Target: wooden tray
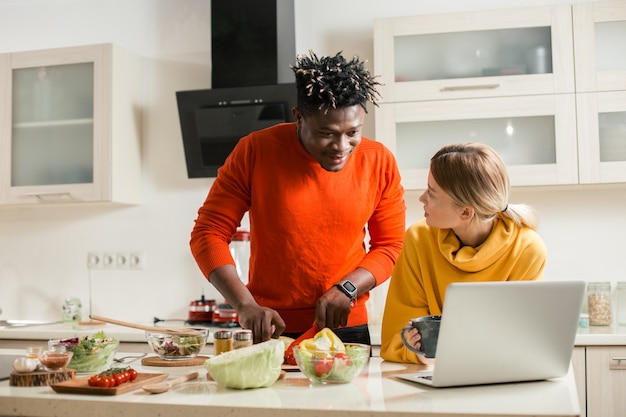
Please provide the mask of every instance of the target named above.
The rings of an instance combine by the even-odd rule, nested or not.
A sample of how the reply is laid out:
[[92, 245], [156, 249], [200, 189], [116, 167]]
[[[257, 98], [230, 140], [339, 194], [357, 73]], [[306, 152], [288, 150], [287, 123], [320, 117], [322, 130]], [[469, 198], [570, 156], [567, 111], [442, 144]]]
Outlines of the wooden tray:
[[65, 370], [51, 371], [38, 371], [26, 373], [22, 373], [12, 372], [10, 375], [10, 386], [20, 386], [24, 387], [29, 386], [47, 386], [54, 383], [58, 383], [73, 379], [75, 376], [75, 370], [71, 369], [63, 369]]
[[137, 378], [131, 382], [127, 382], [115, 387], [106, 388], [98, 387], [92, 387], [88, 385], [89, 377], [78, 378], [50, 385], [53, 390], [58, 393], [86, 394], [97, 395], [117, 395], [139, 389], [143, 386], [151, 383], [155, 383], [163, 381], [170, 375], [166, 373], [138, 373]]
[[173, 367], [192, 366], [199, 366], [203, 365], [209, 357], [205, 356], [196, 356], [195, 358], [183, 360], [167, 360], [163, 359], [158, 356], [149, 356], [142, 359], [141, 364], [145, 366]]

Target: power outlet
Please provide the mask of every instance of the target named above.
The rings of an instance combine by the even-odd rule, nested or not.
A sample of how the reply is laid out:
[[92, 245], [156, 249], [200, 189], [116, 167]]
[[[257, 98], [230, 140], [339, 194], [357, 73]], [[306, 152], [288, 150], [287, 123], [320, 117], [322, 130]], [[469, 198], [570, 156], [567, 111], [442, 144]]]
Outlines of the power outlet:
[[145, 266], [145, 256], [144, 252], [131, 252], [129, 255], [129, 267], [130, 269], [139, 270], [143, 270]]
[[130, 257], [129, 253], [125, 252], [118, 252], [116, 255], [116, 268], [119, 269], [129, 269], [130, 265]]
[[109, 252], [105, 252], [102, 256], [102, 260], [103, 268], [106, 269], [115, 269], [117, 266], [116, 261], [116, 257], [115, 253]]
[[96, 252], [88, 252], [87, 257], [87, 265], [88, 269], [102, 269], [103, 267], [102, 257], [102, 253]]
[[145, 255], [143, 251], [127, 252], [94, 252], [96, 251], [87, 253], [87, 265], [88, 269], [122, 269], [143, 270], [145, 266]]

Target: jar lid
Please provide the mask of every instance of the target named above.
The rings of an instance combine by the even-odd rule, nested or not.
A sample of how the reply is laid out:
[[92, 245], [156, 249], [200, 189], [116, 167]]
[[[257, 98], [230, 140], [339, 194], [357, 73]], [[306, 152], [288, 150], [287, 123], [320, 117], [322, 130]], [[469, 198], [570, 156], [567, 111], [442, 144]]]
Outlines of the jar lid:
[[214, 333], [214, 338], [217, 339], [228, 339], [232, 338], [232, 332], [227, 330], [219, 330]]
[[241, 341], [245, 341], [252, 340], [252, 332], [249, 330], [245, 330], [241, 331], [235, 332], [234, 336], [234, 340]]

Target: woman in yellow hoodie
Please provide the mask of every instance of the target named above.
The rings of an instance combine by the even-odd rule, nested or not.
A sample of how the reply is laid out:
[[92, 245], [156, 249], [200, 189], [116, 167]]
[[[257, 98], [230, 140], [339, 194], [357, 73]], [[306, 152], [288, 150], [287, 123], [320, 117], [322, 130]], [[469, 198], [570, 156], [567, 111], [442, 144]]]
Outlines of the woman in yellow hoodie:
[[[536, 221], [532, 208], [522, 204], [509, 204], [509, 179], [504, 163], [492, 148], [477, 142], [444, 146], [431, 159], [427, 190], [418, 198], [424, 207], [424, 218], [411, 226], [406, 232], [402, 251], [394, 268], [387, 296], [382, 325], [381, 357], [390, 361], [416, 363], [432, 363], [432, 361], [410, 351], [403, 345], [400, 334], [411, 318], [429, 315], [440, 315], [443, 309], [446, 287], [453, 282], [532, 280], [542, 279], [546, 256], [545, 244], [536, 232]], [[417, 350], [420, 346], [418, 330], [412, 329], [406, 333], [407, 339]]]

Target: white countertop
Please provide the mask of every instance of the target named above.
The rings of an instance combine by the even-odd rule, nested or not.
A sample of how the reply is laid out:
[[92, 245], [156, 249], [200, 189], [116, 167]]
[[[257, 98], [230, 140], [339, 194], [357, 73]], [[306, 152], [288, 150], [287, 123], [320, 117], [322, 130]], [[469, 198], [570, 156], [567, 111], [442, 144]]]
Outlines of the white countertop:
[[[325, 385], [312, 385], [300, 372], [288, 372], [287, 377], [266, 388], [247, 390], [234, 390], [221, 387], [214, 382], [206, 380], [206, 372], [202, 366], [186, 367], [142, 367], [138, 361], [131, 365], [140, 372], [169, 373], [171, 379], [195, 370], [200, 372], [201, 378], [176, 387], [167, 393], [154, 395], [138, 390], [115, 396], [55, 393], [50, 387], [11, 387], [8, 381], [0, 382], [0, 416], [24, 415], [42, 417], [52, 416], [81, 417], [88, 415], [131, 417], [142, 415], [183, 415], [187, 417], [218, 415], [254, 417], [277, 417], [297, 415], [301, 417], [378, 416], [410, 417], [421, 416], [540, 416], [579, 416], [579, 408], [573, 373], [571, 369], [566, 377], [547, 381], [454, 388], [432, 388], [395, 379], [394, 374], [425, 369], [423, 366], [386, 362], [374, 357], [361, 375], [349, 384]], [[21, 354], [22, 350], [0, 349], [0, 354]]]
[[[110, 324], [96, 325], [84, 325], [69, 323], [59, 323], [61, 324], [43, 325], [18, 328], [0, 329], [0, 339], [35, 340], [44, 340], [77, 337], [92, 334], [103, 329], [107, 335], [116, 338], [122, 342], [145, 342], [145, 331]], [[587, 328], [579, 328], [574, 345], [580, 346], [591, 345], [626, 345], [626, 326], [615, 326], [591, 326]], [[370, 330], [372, 345], [380, 346], [380, 325], [370, 325]], [[212, 334], [219, 328], [209, 326], [210, 330], [208, 344], [213, 342]]]

